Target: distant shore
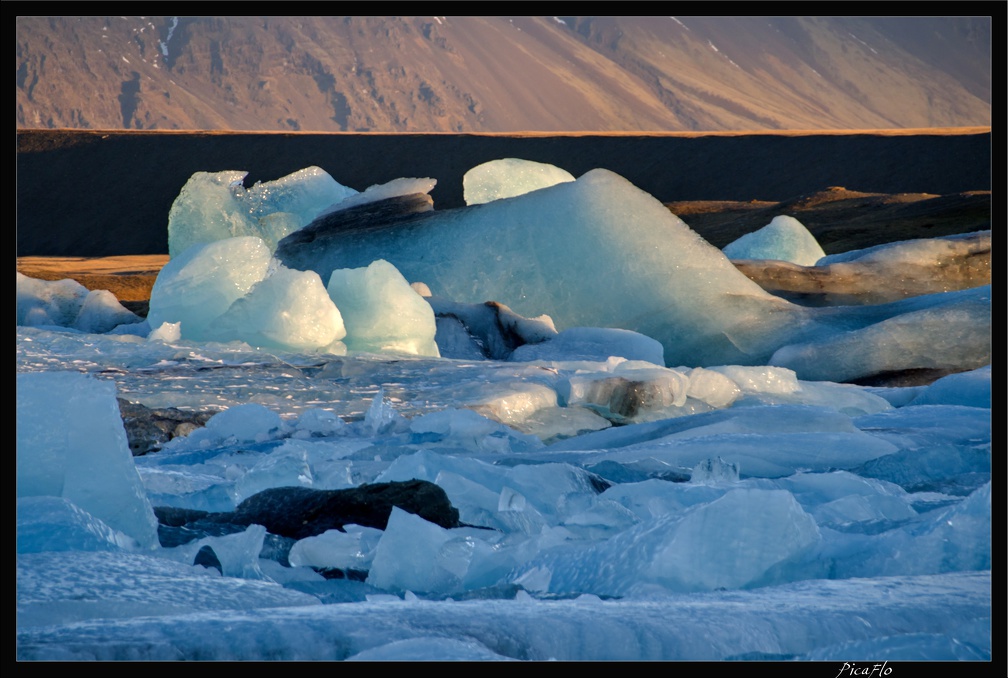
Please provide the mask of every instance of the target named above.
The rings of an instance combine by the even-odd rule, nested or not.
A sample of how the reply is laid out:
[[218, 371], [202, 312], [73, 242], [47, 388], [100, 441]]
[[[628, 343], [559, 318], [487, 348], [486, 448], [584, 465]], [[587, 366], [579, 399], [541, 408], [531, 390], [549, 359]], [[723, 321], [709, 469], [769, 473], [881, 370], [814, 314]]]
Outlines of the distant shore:
[[958, 129], [719, 133], [430, 134], [17, 130], [17, 256], [94, 257], [167, 254], [167, 219], [171, 204], [193, 172], [232, 170], [247, 171], [246, 185], [275, 179], [312, 165], [323, 168], [339, 183], [360, 190], [401, 177], [431, 177], [439, 182], [431, 193], [436, 210], [462, 206], [462, 176], [474, 166], [492, 159], [514, 157], [554, 164], [578, 176], [599, 166], [616, 172], [661, 201], [784, 201], [835, 186], [861, 192], [950, 194], [991, 189], [991, 128]]

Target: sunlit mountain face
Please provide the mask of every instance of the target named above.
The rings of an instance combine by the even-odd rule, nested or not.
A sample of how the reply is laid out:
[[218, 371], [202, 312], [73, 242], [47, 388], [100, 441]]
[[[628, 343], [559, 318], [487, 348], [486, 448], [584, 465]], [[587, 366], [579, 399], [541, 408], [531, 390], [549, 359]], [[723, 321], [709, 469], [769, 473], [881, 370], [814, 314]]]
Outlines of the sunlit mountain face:
[[991, 125], [991, 17], [524, 17], [54, 17], [17, 17], [16, 118], [18, 128], [403, 132], [720, 131], [913, 128]]

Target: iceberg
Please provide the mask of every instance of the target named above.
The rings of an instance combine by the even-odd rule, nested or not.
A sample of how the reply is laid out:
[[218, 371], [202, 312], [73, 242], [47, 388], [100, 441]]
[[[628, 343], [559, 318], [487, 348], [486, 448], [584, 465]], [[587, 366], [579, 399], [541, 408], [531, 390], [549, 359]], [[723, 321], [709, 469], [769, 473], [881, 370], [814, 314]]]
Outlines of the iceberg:
[[31, 326], [52, 326], [73, 328], [83, 332], [103, 334], [120, 326], [140, 323], [141, 319], [122, 305], [111, 292], [104, 290], [89, 290], [72, 279], [48, 281], [31, 278], [18, 272], [16, 278], [16, 320], [18, 325]]
[[436, 357], [440, 355], [435, 340], [436, 324], [433, 310], [428, 302], [414, 290], [398, 270], [387, 261], [379, 259], [362, 268], [334, 270], [330, 276], [327, 288], [328, 294], [340, 310], [347, 329], [347, 348], [356, 351], [393, 352]]
[[157, 521], [132, 457], [116, 400], [115, 385], [77, 372], [18, 373], [16, 388], [17, 427], [16, 436], [16, 490], [18, 499], [36, 497], [60, 497], [93, 516], [91, 532], [104, 532], [101, 523], [131, 538], [123, 541], [133, 550], [150, 550], [158, 548]]
[[152, 328], [159, 328], [165, 323], [180, 323], [181, 336], [191, 340], [204, 341], [208, 339], [207, 328], [216, 319], [229, 309], [232, 304], [246, 294], [267, 275], [272, 256], [270, 251], [262, 239], [254, 236], [242, 236], [193, 245], [170, 259], [160, 271], [151, 291], [147, 320]]
[[811, 233], [795, 217], [781, 215], [773, 218], [770, 224], [756, 231], [746, 234], [721, 249], [730, 259], [765, 259], [780, 260], [804, 266], [814, 266], [822, 258], [826, 256], [822, 248]]
[[282, 240], [275, 253], [287, 267], [316, 271], [325, 280], [335, 269], [363, 267], [380, 258], [390, 262], [410, 281], [423, 281], [434, 295], [465, 303], [500, 302], [527, 318], [547, 314], [558, 328], [597, 327], [633, 330], [661, 342], [666, 364], [755, 364], [765, 362], [783, 340], [814, 323], [807, 310], [774, 297], [743, 276], [721, 252], [706, 242], [657, 200], [614, 173], [597, 168], [577, 179], [512, 198], [455, 210], [429, 212], [351, 229], [321, 219]]
[[356, 194], [356, 190], [341, 185], [319, 167], [311, 166], [273, 181], [259, 182], [247, 190], [242, 184], [248, 173], [243, 171], [197, 172], [186, 183], [173, 203], [168, 218], [169, 254], [173, 257], [195, 245], [242, 236], [258, 236], [272, 250], [280, 239], [310, 222], [324, 209]]
[[492, 201], [516, 196], [565, 182], [575, 181], [575, 177], [568, 172], [551, 164], [537, 162], [515, 158], [505, 158], [486, 162], [471, 169], [463, 175], [463, 189], [464, 199], [467, 205], [483, 204]]
[[320, 278], [313, 272], [295, 271], [278, 265], [270, 274], [251, 288], [248, 293], [234, 301], [225, 312], [211, 322], [205, 332], [206, 339], [216, 341], [243, 341], [254, 347], [280, 350], [309, 352], [318, 350], [338, 354], [345, 353], [345, 348], [340, 341], [347, 333], [342, 315], [331, 299]]

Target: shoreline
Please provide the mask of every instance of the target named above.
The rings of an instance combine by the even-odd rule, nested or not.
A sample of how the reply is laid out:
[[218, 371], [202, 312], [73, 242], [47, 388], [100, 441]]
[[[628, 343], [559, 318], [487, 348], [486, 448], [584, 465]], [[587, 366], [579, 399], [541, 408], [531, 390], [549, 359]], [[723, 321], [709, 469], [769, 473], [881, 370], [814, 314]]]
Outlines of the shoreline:
[[551, 131], [521, 130], [498, 132], [391, 132], [367, 131], [362, 132], [311, 130], [211, 130], [189, 129], [117, 129], [49, 128], [17, 127], [16, 132], [34, 134], [47, 133], [59, 135], [97, 135], [103, 137], [114, 134], [137, 135], [223, 135], [332, 136], [408, 137], [412, 136], [449, 137], [494, 137], [517, 138], [580, 137], [665, 137], [694, 138], [712, 136], [730, 137], [749, 136], [835, 136], [858, 135], [897, 136], [934, 136], [984, 134], [992, 132], [992, 126], [962, 126], [953, 127], [830, 129], [729, 130], [685, 131], [644, 130], [628, 131], [563, 130]]

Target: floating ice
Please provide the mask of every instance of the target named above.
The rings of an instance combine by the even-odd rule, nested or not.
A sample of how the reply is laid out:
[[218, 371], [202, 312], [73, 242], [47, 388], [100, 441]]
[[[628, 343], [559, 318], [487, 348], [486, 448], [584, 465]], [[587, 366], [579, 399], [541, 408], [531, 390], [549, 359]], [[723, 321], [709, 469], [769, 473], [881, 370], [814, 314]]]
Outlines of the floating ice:
[[825, 266], [840, 263], [855, 263], [880, 265], [889, 268], [897, 266], [911, 267], [940, 262], [965, 255], [981, 253], [990, 248], [990, 230], [933, 238], [926, 238], [886, 243], [867, 248], [853, 250], [824, 256], [815, 264]]
[[177, 322], [166, 322], [162, 323], [157, 327], [150, 331], [147, 336], [148, 340], [155, 341], [161, 341], [167, 343], [178, 342], [181, 338], [181, 321]]
[[493, 445], [487, 441], [487, 436], [493, 436], [497, 439], [509, 437], [515, 433], [511, 429], [472, 410], [464, 409], [448, 409], [419, 416], [410, 421], [410, 430], [428, 441], [450, 442], [471, 449], [493, 449]]
[[[340, 637], [342, 658], [364, 649], [354, 641], [362, 627], [376, 644], [464, 628], [493, 647], [503, 622], [531, 648], [558, 619], [585, 618], [570, 628], [570, 657], [593, 656], [578, 637], [612, 614], [610, 633], [666, 633], [674, 648], [686, 632], [697, 637], [689, 649], [611, 646], [599, 656], [737, 656], [764, 646], [744, 640], [772, 614], [781, 628], [767, 636], [797, 654], [866, 637], [848, 628], [851, 615], [873, 600], [872, 637], [915, 630], [930, 640], [908, 640], [905, 652], [930, 652], [935, 638], [962, 639], [981, 657], [987, 651], [990, 567], [990, 409], [957, 405], [905, 406], [854, 418], [825, 405], [759, 404], [758, 398], [800, 398], [809, 387], [784, 368], [730, 366], [696, 371], [646, 367], [679, 374], [686, 383], [709, 377], [718, 380], [708, 397], [735, 405], [702, 414], [614, 428], [604, 445], [600, 433], [538, 447], [465, 409], [442, 410], [404, 420], [396, 411], [443, 388], [462, 397], [467, 375], [487, 388], [516, 389], [518, 374], [551, 391], [579, 369], [609, 374], [629, 361], [522, 364], [409, 359], [392, 361], [333, 359], [346, 365], [324, 396], [312, 389], [310, 399], [333, 406], [363, 384], [364, 372], [398, 365], [406, 370], [371, 375], [397, 394], [395, 402], [380, 395], [371, 419], [341, 426], [319, 409], [290, 425], [263, 407], [236, 406], [217, 416], [203, 445], [197, 432], [154, 455], [137, 458], [148, 493], [160, 500], [207, 510], [230, 510], [232, 493], [299, 482], [299, 473], [329, 487], [405, 478], [427, 478], [443, 487], [468, 528], [444, 530], [407, 514], [383, 533], [365, 531], [382, 547], [345, 535], [290, 548], [291, 569], [267, 558], [261, 532], [249, 530], [224, 537], [204, 537], [155, 559], [96, 559], [118, 546], [98, 520], [52, 498], [30, 498], [38, 507], [19, 506], [19, 537], [52, 533], [18, 556], [18, 656], [61, 658], [70, 638], [77, 655], [167, 657], [168, 647], [187, 656], [262, 657], [277, 627], [275, 605], [299, 606], [296, 616], [280, 613], [286, 625], [298, 620], [305, 630], [284, 646], [284, 656], [322, 658], [329, 638]], [[232, 373], [245, 381], [269, 368], [259, 363], [205, 372], [230, 385]], [[127, 618], [144, 615], [144, 629], [168, 646], [139, 647]], [[368, 571], [369, 582], [320, 578], [310, 568]], [[724, 648], [712, 654], [714, 640], [695, 631], [703, 609]], [[242, 630], [240, 647], [215, 642], [226, 625]], [[192, 564], [205, 546], [226, 575]], [[810, 619], [824, 626], [798, 642], [792, 628]], [[974, 386], [951, 384], [943, 398], [973, 398]], [[941, 491], [984, 478], [966, 499]], [[39, 352], [47, 333], [28, 327], [26, 344]], [[391, 631], [374, 619], [391, 609], [403, 628]], [[357, 603], [326, 607], [327, 615], [305, 609], [321, 600]], [[538, 650], [543, 658], [557, 654], [558, 640], [554, 636]], [[989, 381], [989, 370], [979, 370], [962, 381]], [[57, 345], [73, 357], [76, 334]], [[157, 375], [177, 379], [187, 374], [176, 367]], [[129, 597], [119, 582], [143, 582]], [[204, 358], [226, 355], [207, 345]], [[210, 624], [202, 636], [192, 623]], [[92, 618], [86, 630], [72, 622]], [[866, 394], [882, 390], [845, 387]]]
[[131, 553], [77, 552], [68, 560], [63, 553], [46, 552], [17, 555], [19, 605], [17, 612], [18, 628], [26, 628], [71, 622], [123, 620], [135, 617], [172, 620], [179, 614], [201, 611], [216, 614], [224, 610], [250, 610], [288, 606], [321, 606], [316, 597], [285, 588], [271, 582], [223, 577], [216, 571], [173, 560], [163, 556]]
[[669, 515], [636, 525], [612, 539], [578, 547], [567, 546], [547, 549], [527, 563], [517, 576], [539, 568], [551, 572], [546, 591], [554, 593], [592, 592], [598, 595], [645, 595], [656, 586], [675, 591], [696, 591], [753, 586], [774, 567], [798, 557], [818, 543], [821, 538], [814, 519], [803, 510], [791, 493], [781, 490], [740, 489], [731, 490], [714, 500], [686, 510], [682, 515]]
[[914, 405], [953, 404], [986, 408], [990, 408], [992, 404], [991, 379], [991, 366], [987, 365], [972, 371], [949, 375], [939, 379], [929, 385], [908, 404]]
[[42, 372], [17, 375], [17, 436], [17, 497], [62, 497], [106, 524], [132, 538], [140, 549], [152, 549], [158, 546], [157, 521], [133, 461], [115, 397], [114, 384], [74, 372]]
[[577, 179], [513, 198], [456, 210], [430, 212], [388, 224], [370, 224], [364, 230], [348, 232], [345, 228], [317, 231], [310, 225], [278, 246], [277, 257], [288, 267], [316, 270], [324, 280], [334, 269], [366, 266], [376, 259], [388, 260], [409, 280], [424, 281], [435, 295], [465, 303], [500, 302], [526, 317], [548, 314], [558, 328], [603, 327], [633, 330], [662, 342], [667, 364], [748, 364], [764, 362], [784, 337], [798, 333], [811, 322], [807, 311], [769, 295], [741, 274], [720, 251], [708, 244], [658, 201], [614, 173], [597, 168]]
[[386, 528], [377, 544], [367, 582], [378, 588], [396, 591], [409, 591], [425, 593], [449, 593], [459, 590], [471, 557], [472, 545], [463, 538], [452, 537], [452, 532], [398, 508], [393, 508]]
[[429, 303], [415, 291], [397, 269], [386, 261], [377, 259], [365, 268], [334, 270], [329, 278], [327, 289], [329, 296], [340, 309], [347, 334], [346, 343], [348, 348], [355, 351], [394, 352], [439, 357], [439, 351], [434, 339], [436, 331], [434, 313]]
[[242, 171], [198, 172], [192, 175], [173, 202], [169, 215], [168, 228], [169, 254], [174, 257], [195, 245], [242, 236], [260, 237], [272, 252], [280, 239], [307, 224], [326, 208], [357, 193], [354, 189], [342, 186], [320, 167], [309, 167], [273, 181], [259, 182], [247, 189], [241, 185], [248, 173]]
[[180, 335], [188, 340], [203, 341], [207, 340], [207, 328], [213, 321], [226, 312], [231, 305], [250, 291], [252, 287], [266, 276], [272, 257], [269, 249], [259, 237], [245, 236], [213, 241], [195, 245], [172, 257], [159, 272], [152, 289], [147, 320], [152, 328], [158, 328], [164, 323], [181, 323]]
[[564, 404], [587, 407], [616, 423], [661, 418], [672, 415], [674, 410], [686, 404], [690, 380], [683, 372], [658, 366], [647, 362], [613, 361], [611, 371], [590, 372], [582, 369], [565, 378], [559, 385], [558, 390]]
[[781, 215], [773, 218], [770, 224], [756, 231], [744, 235], [726, 246], [722, 250], [726, 256], [732, 259], [757, 259], [780, 260], [804, 266], [814, 266], [826, 254], [818, 242], [802, 223], [792, 216]]
[[739, 480], [739, 469], [737, 464], [728, 463], [719, 457], [706, 460], [695, 466], [691, 474], [690, 482], [701, 484], [711, 484], [723, 482], [731, 482]]
[[463, 176], [463, 186], [464, 198], [467, 205], [483, 204], [495, 200], [512, 197], [565, 182], [575, 181], [575, 177], [566, 171], [553, 165], [514, 158], [505, 158], [487, 162], [472, 168]]
[[300, 415], [294, 425], [295, 431], [294, 435], [300, 437], [325, 437], [345, 431], [347, 425], [341, 418], [331, 411], [319, 409], [309, 409]]
[[515, 661], [514, 659], [495, 653], [479, 642], [433, 636], [425, 636], [390, 642], [384, 645], [370, 648], [347, 658], [347, 661], [366, 661], [370, 662], [387, 661], [434, 661], [438, 662], [451, 661]]
[[715, 370], [698, 367], [684, 370], [689, 379], [687, 394], [688, 399], [698, 400], [714, 408], [726, 407], [734, 402], [743, 391], [736, 381]]
[[318, 213], [317, 218], [343, 210], [396, 197], [418, 194], [428, 194], [437, 183], [435, 179], [427, 178], [398, 178], [384, 184], [370, 186], [364, 192], [348, 196]]
[[16, 506], [17, 518], [16, 545], [17, 553], [36, 553], [50, 551], [117, 551], [130, 550], [135, 543], [133, 539], [110, 527], [106, 523], [62, 497], [44, 496], [18, 497]]
[[106, 333], [121, 325], [135, 324], [142, 319], [121, 305], [114, 295], [106, 290], [90, 290], [71, 279], [52, 281], [39, 280], [17, 273], [16, 282], [16, 324], [26, 326], [50, 326], [67, 327], [90, 333]]
[[319, 535], [299, 540], [291, 548], [288, 558], [292, 567], [308, 566], [318, 569], [332, 569], [368, 571], [374, 558], [376, 547], [384, 531], [373, 528], [350, 524], [345, 526], [345, 531], [329, 530]]
[[299, 352], [319, 351], [337, 354], [345, 354], [346, 348], [340, 340], [348, 334], [340, 310], [334, 304], [317, 274], [311, 271], [296, 271], [277, 265], [274, 270], [256, 284], [243, 296], [235, 300], [227, 310], [208, 324], [204, 333], [205, 339], [219, 341], [243, 341], [254, 347]]
[[212, 548], [213, 554], [220, 566], [222, 576], [253, 580], [269, 579], [263, 573], [259, 565], [259, 557], [262, 550], [266, 529], [260, 525], [252, 525], [243, 531], [218, 537], [208, 537], [196, 540], [174, 548], [166, 552], [165, 556], [187, 563], [193, 563], [198, 552], [206, 547]]
[[[889, 304], [889, 317], [859, 329], [827, 335], [813, 341], [783, 345], [767, 362], [794, 370], [807, 380], [847, 381], [901, 370], [932, 369], [952, 372], [981, 367], [991, 362], [991, 289], [990, 285], [961, 291], [917, 297]], [[877, 316], [888, 310], [879, 306], [851, 308], [851, 316]]]
[[918, 514], [912, 505], [912, 499], [908, 493], [896, 484], [862, 477], [846, 471], [836, 471], [828, 474], [798, 473], [779, 481], [778, 485], [792, 492], [798, 501], [809, 510], [820, 526], [843, 531], [871, 534], [898, 527], [917, 518]]
[[602, 328], [569, 328], [539, 343], [525, 344], [515, 349], [507, 359], [512, 361], [559, 360], [587, 360], [604, 361], [613, 356], [621, 357], [630, 360], [645, 361], [664, 366], [663, 349], [659, 342], [644, 335], [627, 330]]
[[524, 318], [505, 305], [495, 302], [489, 302], [477, 304], [461, 303], [440, 297], [427, 295], [427, 299], [435, 313], [437, 325], [436, 341], [443, 357], [466, 359], [479, 359], [488, 358], [498, 360], [508, 359], [519, 346], [546, 342], [558, 334], [550, 316], [542, 315], [535, 318]]
[[378, 392], [373, 398], [364, 418], [364, 427], [375, 435], [404, 430], [410, 425], [395, 408], [390, 399], [385, 396], [384, 390], [380, 388]]
[[[664, 472], [688, 478], [697, 465], [709, 459], [720, 457], [727, 463], [737, 465], [741, 477], [777, 478], [789, 475], [792, 465], [821, 472], [837, 468], [852, 468], [897, 452], [899, 448], [894, 444], [863, 432], [852, 424], [850, 418], [831, 408], [787, 405], [757, 406], [753, 405], [613, 428], [586, 434], [551, 444], [550, 451], [567, 451], [570, 456], [561, 457], [572, 463], [586, 463], [592, 468], [609, 461], [625, 468], [646, 469], [646, 477], [660, 477]], [[584, 450], [580, 455], [569, 454], [576, 450]]]
[[87, 288], [75, 281], [69, 279], [51, 282], [30, 278], [18, 272], [16, 276], [16, 324], [20, 326], [72, 326], [82, 304], [88, 293]]
[[805, 305], [822, 306], [880, 304], [919, 295], [953, 291], [991, 284], [991, 235], [989, 230], [961, 235], [899, 242], [824, 257], [813, 266], [802, 266], [781, 261], [736, 259], [733, 263], [748, 277], [767, 290]]
[[[324, 280], [335, 269], [363, 267], [380, 258], [391, 262], [408, 280], [423, 281], [433, 295], [467, 305], [495, 301], [526, 317], [545, 313], [560, 330], [576, 327], [614, 328], [638, 332], [662, 343], [666, 365], [700, 366], [766, 364], [779, 348], [812, 344], [866, 328], [881, 340], [902, 323], [895, 318], [931, 306], [943, 306], [943, 313], [968, 318], [989, 313], [989, 300], [960, 296], [920, 301], [915, 305], [882, 305], [865, 308], [806, 308], [766, 293], [654, 198], [611, 172], [597, 168], [577, 179], [510, 198], [454, 210], [315, 221], [278, 244], [277, 257], [288, 267], [317, 271]], [[876, 349], [866, 361], [853, 346], [839, 352], [833, 347], [817, 354], [815, 367], [786, 352], [779, 357], [803, 379], [854, 380], [910, 369], [931, 368], [930, 359], [917, 351], [899, 356]], [[989, 360], [990, 344], [981, 330], [948, 356], [947, 369], [972, 369]], [[466, 343], [453, 320], [436, 310], [451, 354], [469, 358], [479, 351], [478, 341]]]
[[274, 412], [264, 406], [254, 403], [248, 403], [227, 409], [211, 417], [207, 422], [205, 430], [217, 440], [217, 444], [228, 441], [239, 442], [261, 442], [276, 437], [283, 428], [284, 424], [280, 417]]
[[[941, 294], [871, 308], [799, 309], [761, 294], [736, 276], [721, 253], [701, 242], [651, 199], [608, 172], [443, 214], [397, 213], [386, 233], [378, 215], [384, 201], [338, 210], [365, 220], [337, 238], [356, 238], [377, 217], [377, 240], [416, 255], [422, 287], [396, 278], [398, 295], [429, 304], [436, 318], [438, 350], [452, 359], [358, 353], [341, 357], [305, 347], [282, 352], [241, 342], [195, 344], [180, 316], [146, 325], [151, 340], [19, 324], [17, 329], [17, 659], [991, 659], [992, 445], [990, 364], [916, 387], [868, 387], [807, 379], [928, 368], [926, 344], [955, 358], [944, 368], [961, 369], [979, 356], [990, 362], [990, 339], [958, 331], [973, 324], [990, 333], [990, 289]], [[224, 535], [235, 527], [213, 521], [189, 543], [160, 548], [151, 506], [226, 513], [260, 489], [293, 485], [320, 489], [417, 478], [440, 485], [467, 526], [447, 530], [396, 510], [384, 531], [354, 526], [297, 542], [252, 527]], [[209, 281], [207, 294], [177, 269], [160, 281], [155, 313], [184, 301], [209, 312], [204, 329], [229, 317], [234, 332], [282, 325], [282, 311], [299, 307], [298, 281], [313, 277], [313, 299], [333, 268], [399, 267], [391, 257], [362, 254], [360, 262], [332, 266], [323, 277], [281, 268], [256, 238], [233, 238], [194, 270]], [[224, 410], [154, 454], [131, 458], [114, 394], [150, 406]], [[620, 323], [552, 321], [553, 308], [620, 316]], [[643, 322], [672, 333], [672, 356], [638, 327]], [[45, 303], [77, 309], [81, 300], [67, 284]], [[423, 187], [409, 180], [378, 187], [368, 199]], [[754, 357], [795, 350], [786, 366], [769, 366]]]

